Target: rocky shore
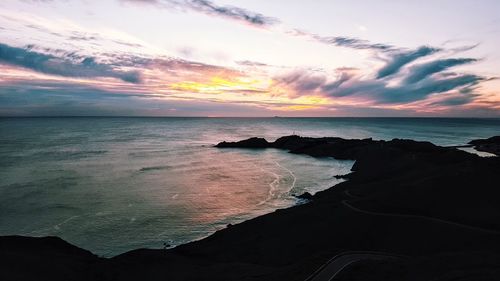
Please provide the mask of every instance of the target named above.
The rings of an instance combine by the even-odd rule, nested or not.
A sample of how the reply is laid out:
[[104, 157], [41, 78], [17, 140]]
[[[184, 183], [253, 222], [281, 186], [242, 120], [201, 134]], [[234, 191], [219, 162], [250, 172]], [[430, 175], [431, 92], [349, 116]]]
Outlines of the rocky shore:
[[[282, 149], [298, 154], [356, 160], [351, 174], [339, 175], [349, 180], [334, 187], [313, 195], [304, 195], [308, 203], [281, 210], [223, 229], [204, 239], [166, 250], [137, 249], [109, 259], [101, 258], [54, 237], [38, 238], [12, 236], [0, 238], [0, 280], [254, 280], [305, 280], [335, 255], [351, 251], [375, 251], [393, 254], [405, 258], [384, 260], [360, 260], [346, 267], [334, 280], [500, 280], [500, 210], [500, 157], [483, 158], [457, 149], [437, 146], [430, 143], [408, 140], [376, 141], [371, 139], [349, 140], [338, 138], [307, 138], [287, 135], [271, 143], [258, 137], [238, 142], [223, 142], [215, 146], [221, 149]], [[498, 136], [489, 139], [470, 141], [475, 147], [498, 155]]]
[[468, 143], [471, 144], [476, 150], [491, 153], [496, 155], [500, 155], [500, 136], [495, 136], [487, 139], [482, 139], [472, 140], [472, 141]]

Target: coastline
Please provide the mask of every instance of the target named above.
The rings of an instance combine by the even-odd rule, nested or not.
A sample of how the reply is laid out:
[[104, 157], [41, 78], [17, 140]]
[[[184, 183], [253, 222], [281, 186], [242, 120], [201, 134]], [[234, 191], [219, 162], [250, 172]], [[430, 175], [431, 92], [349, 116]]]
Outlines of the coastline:
[[[478, 259], [497, 257], [500, 250], [500, 210], [495, 200], [500, 193], [496, 187], [500, 165], [498, 157], [484, 158], [451, 148], [440, 147], [429, 143], [406, 140], [374, 141], [370, 139], [358, 140], [346, 140], [338, 138], [307, 138], [287, 136], [270, 143], [263, 139], [254, 138], [239, 142], [217, 144], [220, 149], [239, 148], [258, 149], [275, 148], [288, 150], [292, 153], [340, 159], [356, 160], [351, 174], [346, 175], [347, 181], [311, 196], [308, 204], [300, 204], [249, 220], [219, 231], [208, 237], [167, 250], [137, 249], [109, 259], [104, 259], [55, 238], [0, 237], [0, 260], [6, 269], [0, 276], [4, 281], [15, 275], [19, 281], [40, 279], [63, 280], [69, 276], [74, 280], [135, 280], [139, 279], [200, 280], [304, 280], [333, 256], [344, 251], [382, 251], [412, 257], [402, 261], [384, 261], [380, 274], [386, 274], [395, 268], [413, 268], [414, 264], [430, 264], [445, 255], [455, 262], [447, 270], [459, 269], [473, 255]], [[366, 263], [358, 263], [359, 271], [351, 271], [338, 278], [348, 278], [373, 269], [374, 265], [373, 261]], [[429, 265], [419, 274], [433, 276], [441, 271]], [[469, 271], [484, 274], [484, 270], [477, 266]], [[499, 268], [489, 265], [488, 272], [500, 272]], [[395, 279], [403, 273], [396, 270], [393, 274]], [[457, 225], [442, 223], [437, 220], [453, 222]], [[392, 214], [398, 216], [385, 216], [379, 214]], [[489, 148], [482, 140], [481, 145]]]

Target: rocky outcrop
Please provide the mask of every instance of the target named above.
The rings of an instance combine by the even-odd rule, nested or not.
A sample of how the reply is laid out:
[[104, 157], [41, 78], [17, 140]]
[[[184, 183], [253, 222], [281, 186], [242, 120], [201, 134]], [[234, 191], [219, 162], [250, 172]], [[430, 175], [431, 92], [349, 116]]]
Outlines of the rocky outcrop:
[[476, 150], [491, 153], [500, 156], [500, 136], [496, 136], [485, 139], [480, 139], [474, 140], [469, 142], [469, 144], [473, 145]]
[[296, 198], [308, 200], [310, 200], [314, 197], [313, 196], [312, 194], [308, 192], [304, 192], [303, 194], [299, 195], [296, 196]]
[[260, 138], [254, 137], [248, 139], [236, 142], [222, 142], [216, 145], [216, 147], [221, 148], [265, 148], [269, 147], [269, 143], [264, 138]]

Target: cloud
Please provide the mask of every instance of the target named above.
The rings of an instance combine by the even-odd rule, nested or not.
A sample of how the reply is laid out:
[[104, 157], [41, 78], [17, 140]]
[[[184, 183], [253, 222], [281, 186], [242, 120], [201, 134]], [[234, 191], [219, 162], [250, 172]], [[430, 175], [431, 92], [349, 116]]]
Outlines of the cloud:
[[275, 86], [285, 85], [294, 89], [294, 90], [287, 93], [289, 97], [295, 97], [314, 92], [321, 88], [326, 82], [326, 78], [323, 76], [315, 75], [305, 71], [296, 71], [289, 74], [279, 77], [275, 78]]
[[[260, 103], [240, 102], [230, 103], [222, 101], [212, 100], [180, 99], [182, 98], [169, 99], [163, 96], [147, 92], [133, 92], [114, 90], [106, 90], [80, 83], [62, 82], [49, 82], [42, 80], [26, 80], [25, 83], [19, 83], [3, 84], [0, 88], [0, 116], [180, 116], [260, 116], [268, 111]], [[277, 113], [267, 113], [272, 117]]]
[[278, 20], [274, 18], [268, 17], [261, 14], [249, 11], [245, 9], [240, 8], [231, 6], [219, 6], [210, 1], [206, 0], [191, 0], [189, 1], [184, 1], [184, 3], [191, 8], [198, 11], [203, 12], [210, 15], [216, 15], [225, 17], [231, 19], [237, 20], [254, 25], [261, 26], [267, 26], [272, 25], [278, 22]]
[[[410, 68], [406, 66], [421, 58], [440, 52], [442, 49], [427, 46], [423, 46], [414, 50], [406, 51], [394, 48], [381, 48], [389, 58], [384, 66], [375, 71], [375, 78], [360, 74], [359, 70], [351, 68], [342, 68], [337, 70], [336, 78], [332, 80], [327, 77], [314, 75], [307, 71], [295, 72], [277, 78], [278, 84], [291, 92], [290, 97], [305, 95], [319, 95], [332, 98], [336, 100], [346, 98], [364, 102], [368, 101], [375, 105], [405, 104], [425, 100], [434, 95], [446, 93], [448, 97], [430, 105], [441, 105], [456, 106], [474, 102], [478, 95], [473, 92], [481, 82], [489, 80], [485, 77], [472, 74], [450, 73], [444, 71], [452, 67], [472, 63], [479, 60], [472, 58], [456, 58], [432, 59], [420, 64], [414, 64]], [[346, 40], [347, 44], [356, 44], [356, 41]], [[460, 93], [450, 97], [450, 92]], [[397, 77], [391, 77], [397, 73], [403, 73]], [[367, 48], [372, 48], [368, 43]], [[405, 66], [405, 71], [400, 71]]]
[[371, 100], [376, 104], [402, 104], [426, 99], [428, 97], [433, 94], [437, 94], [472, 86], [486, 79], [475, 75], [464, 74], [448, 78], [428, 78], [416, 84], [411, 83], [409, 84], [402, 83], [398, 85], [392, 86], [388, 81], [372, 79], [363, 80], [359, 78], [349, 80], [338, 87], [328, 87], [328, 84], [323, 87], [325, 95], [336, 97], [359, 97]]
[[[175, 10], [192, 11], [264, 28], [274, 32], [285, 32], [289, 35], [333, 46], [368, 51], [385, 61], [385, 65], [369, 74], [363, 73], [358, 69], [348, 68], [338, 69], [335, 76], [325, 74], [327, 70], [321, 72], [309, 70], [297, 71], [276, 77], [270, 83], [267, 75], [281, 72], [278, 67], [255, 61], [241, 60], [236, 62], [240, 67], [235, 69], [163, 56], [158, 57], [139, 55], [137, 50], [111, 53], [95, 53], [96, 48], [88, 48], [92, 56], [82, 56], [82, 52], [72, 52], [32, 46], [18, 48], [0, 43], [0, 63], [22, 67], [42, 73], [68, 77], [110, 77], [137, 84], [144, 78], [145, 83], [134, 85], [103, 81], [85, 81], [89, 86], [94, 84], [95, 88], [82, 89], [72, 86], [62, 87], [40, 83], [32, 89], [20, 89], [32, 94], [28, 99], [43, 92], [51, 92], [50, 99], [56, 100], [65, 93], [72, 93], [80, 102], [87, 97], [92, 99], [96, 108], [100, 106], [99, 100], [110, 101], [125, 96], [130, 100], [128, 107], [135, 108], [132, 99], [144, 99], [154, 97], [154, 93], [163, 98], [180, 98], [192, 103], [207, 101], [228, 105], [246, 102], [259, 106], [290, 107], [298, 105], [303, 100], [308, 101], [302, 105], [309, 106], [317, 100], [323, 110], [329, 102], [332, 108], [340, 104], [363, 108], [404, 108], [408, 105], [423, 104], [433, 107], [458, 107], [478, 102], [478, 94], [474, 92], [486, 78], [476, 75], [444, 72], [450, 68], [475, 62], [473, 58], [443, 58], [476, 47], [472, 45], [457, 48], [424, 46], [409, 50], [387, 43], [377, 43], [359, 38], [343, 36], [325, 36], [286, 27], [277, 19], [236, 7], [216, 4], [207, 0], [119, 0], [128, 2], [141, 3]], [[141, 47], [140, 44], [124, 42], [120, 39], [106, 39], [106, 35], [81, 30], [56, 33], [42, 26], [34, 24], [26, 27], [63, 38], [69, 38], [76, 43], [71, 49], [78, 50], [105, 40], [129, 47]], [[248, 88], [244, 81], [251, 80], [252, 76], [265, 78], [262, 83]], [[226, 82], [237, 82], [241, 84], [233, 86]], [[214, 98], [215, 92], [225, 94]], [[18, 81], [19, 87], [28, 80]], [[439, 54], [440, 59], [435, 59], [434, 54]], [[285, 89], [273, 91], [273, 87]], [[63, 100], [68, 100], [70, 96], [64, 96]]]
[[400, 86], [392, 87], [386, 87], [385, 91], [377, 93], [378, 103], [404, 103], [426, 99], [429, 95], [448, 92], [454, 90], [459, 90], [464, 87], [468, 87], [476, 85], [480, 82], [485, 80], [485, 78], [476, 75], [464, 74], [454, 77], [442, 79], [429, 78], [416, 85], [412, 85], [404, 84]]
[[269, 66], [268, 64], [260, 62], [253, 61], [247, 60], [242, 60], [240, 61], [236, 61], [237, 64], [245, 66], [261, 67], [265, 67]]
[[74, 31], [72, 31], [68, 38], [69, 40], [86, 41], [93, 41], [103, 39], [98, 35], [100, 34], [90, 34], [82, 32]]
[[[375, 43], [364, 39], [345, 36], [323, 36], [296, 28], [292, 29], [286, 27], [280, 19], [268, 16], [239, 7], [228, 5], [218, 5], [212, 1], [208, 0], [118, 0], [123, 2], [147, 5], [154, 5], [158, 7], [175, 10], [189, 11], [193, 11], [213, 16], [220, 17], [271, 30], [275, 27], [282, 24], [281, 29], [274, 29], [274, 31], [283, 32], [292, 36], [309, 38], [323, 44], [360, 50], [369, 50], [383, 52], [397, 53], [397, 56], [392, 56], [386, 67], [380, 70], [378, 77], [380, 78], [394, 74], [403, 66], [421, 57], [432, 54], [442, 50], [438, 48], [425, 46], [413, 51], [404, 51], [400, 48], [391, 44], [383, 43]], [[68, 38], [81, 41], [91, 41], [100, 39], [98, 34], [87, 34], [76, 32], [75, 32]], [[478, 44], [462, 46], [449, 50], [456, 53], [469, 50], [475, 48]], [[142, 44], [113, 41], [118, 44], [131, 47], [142, 47]], [[39, 30], [42, 27], [30, 26]], [[49, 2], [53, 0], [40, 0], [43, 2]], [[54, 32], [54, 35], [63, 36]]]
[[79, 61], [72, 60], [71, 56], [57, 56], [33, 51], [31, 46], [24, 48], [19, 48], [0, 43], [0, 63], [26, 68], [38, 72], [46, 74], [68, 77], [83, 77], [87, 78], [100, 77], [107, 77], [116, 78], [129, 83], [140, 83], [141, 79], [139, 73], [135, 71], [124, 71], [116, 70], [109, 65], [96, 62], [93, 57], [86, 57]]
[[431, 103], [431, 105], [444, 106], [458, 106], [467, 104], [472, 102], [477, 96], [478, 95], [465, 95], [461, 96], [455, 96]]
[[226, 5], [224, 6], [216, 4], [208, 0], [121, 0], [124, 2], [130, 2], [146, 4], [152, 4], [167, 8], [177, 8], [195, 11], [198, 12], [213, 16], [217, 16], [237, 21], [254, 26], [264, 27], [268, 27], [279, 23], [279, 20], [275, 18], [262, 15], [262, 14], [238, 7]]
[[237, 71], [225, 67], [193, 61], [186, 60], [175, 58], [155, 58], [151, 59], [147, 59], [143, 61], [143, 65], [164, 70], [165, 71], [186, 71], [193, 72], [201, 74], [211, 73], [228, 74], [228, 75], [237, 73]]
[[[173, 82], [177, 82], [185, 80], [196, 81], [200, 79], [204, 80], [212, 78], [213, 76], [226, 77], [226, 78], [233, 77], [242, 76], [243, 72], [227, 67], [214, 65], [200, 62], [165, 56], [151, 57], [132, 54], [103, 53], [101, 55], [107, 62], [110, 67], [119, 68], [129, 68], [142, 70], [146, 70], [143, 74], [145, 80], [149, 83], [159, 83], [164, 85]], [[154, 70], [155, 74], [148, 73], [148, 69], [150, 71]]]
[[477, 59], [469, 58], [450, 58], [448, 59], [443, 59], [437, 60], [422, 64], [416, 65], [410, 68], [410, 74], [405, 79], [405, 83], [415, 83], [422, 80], [431, 75], [442, 71], [455, 66], [467, 64], [472, 63], [478, 61]]
[[[207, 0], [120, 0], [123, 2], [128, 2], [140, 4], [150, 4], [159, 6], [165, 8], [190, 10], [214, 16], [217, 16], [241, 22], [255, 26], [266, 28], [271, 28], [281, 23], [281, 20], [242, 8], [233, 6], [224, 6], [218, 5], [211, 1]], [[397, 49], [393, 45], [381, 43], [373, 43], [367, 40], [352, 37], [342, 36], [323, 36], [298, 29], [291, 29], [285, 33], [298, 37], [307, 37], [321, 43], [340, 47], [344, 47], [362, 50], [366, 50], [389, 51]]]
[[[255, 26], [266, 28], [271, 28], [281, 23], [281, 20], [235, 6], [220, 6], [209, 0], [120, 0], [123, 2], [129, 2], [141, 4], [150, 4], [159, 6], [165, 8], [190, 10], [214, 16], [217, 16], [241, 22]], [[388, 51], [396, 49], [392, 45], [380, 43], [373, 43], [367, 40], [344, 36], [323, 36], [298, 29], [287, 30], [286, 33], [297, 37], [307, 37], [321, 43], [336, 46], [364, 50], [368, 49], [382, 51]]]
[[322, 86], [322, 90], [325, 92], [328, 92], [339, 88], [345, 83], [350, 80], [354, 77], [357, 70], [357, 69], [348, 68], [344, 68], [342, 69], [338, 69], [339, 73], [340, 73], [338, 77], [334, 82], [328, 83]]
[[326, 36], [328, 37], [316, 35], [313, 34], [311, 37], [322, 43], [329, 44], [341, 47], [346, 47], [356, 49], [367, 49], [385, 51], [392, 50], [394, 47], [391, 45], [380, 43], [372, 43], [366, 40], [356, 38], [340, 36]]
[[426, 46], [422, 46], [418, 48], [419, 49], [403, 52], [399, 52], [392, 56], [388, 63], [378, 71], [377, 76], [378, 79], [395, 74], [404, 66], [422, 57], [424, 57], [440, 51], [440, 49], [432, 47]]
[[296, 37], [305, 37], [316, 41], [324, 44], [350, 48], [362, 50], [389, 51], [397, 49], [393, 45], [380, 43], [373, 43], [367, 40], [352, 37], [340, 36], [322, 36], [317, 34], [302, 30], [298, 29], [293, 29], [286, 32], [289, 34]]
[[54, 116], [71, 115], [107, 115], [112, 114], [117, 105], [121, 104], [126, 100], [130, 101], [134, 94], [122, 92], [110, 92], [91, 86], [78, 83], [74, 83], [39, 80], [32, 79], [26, 80], [21, 83], [16, 82], [8, 84], [3, 84], [0, 88], [0, 115], [21, 116], [39, 116], [50, 115]]
[[[442, 71], [460, 62], [465, 63], [475, 61], [471, 59], [448, 59], [446, 60], [436, 60], [432, 62], [411, 68], [405, 79], [397, 82], [387, 78], [372, 78], [359, 74], [358, 70], [348, 68], [338, 69], [336, 79], [332, 80], [324, 76], [313, 75], [306, 71], [290, 73], [286, 76], [276, 78], [278, 85], [287, 89], [291, 97], [306, 95], [319, 95], [337, 100], [346, 98], [364, 102], [369, 102], [374, 105], [381, 105], [404, 104], [425, 100], [432, 95], [443, 93], [455, 92], [460, 93], [460, 97], [441, 102], [456, 105], [472, 102], [476, 96], [473, 90], [480, 82], [488, 79], [481, 76], [470, 74], [442, 73]], [[430, 75], [436, 73], [442, 74], [435, 76]]]

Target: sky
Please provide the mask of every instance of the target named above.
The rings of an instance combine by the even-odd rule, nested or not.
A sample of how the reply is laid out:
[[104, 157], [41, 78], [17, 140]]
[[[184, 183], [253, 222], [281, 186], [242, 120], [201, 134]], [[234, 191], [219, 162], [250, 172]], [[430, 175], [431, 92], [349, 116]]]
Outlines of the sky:
[[19, 0], [1, 0], [0, 5], [0, 116], [260, 116], [329, 116], [486, 117], [500, 117], [500, 0], [471, 1], [455, 0], [420, 1], [415, 0], [353, 1], [321, 0]]

